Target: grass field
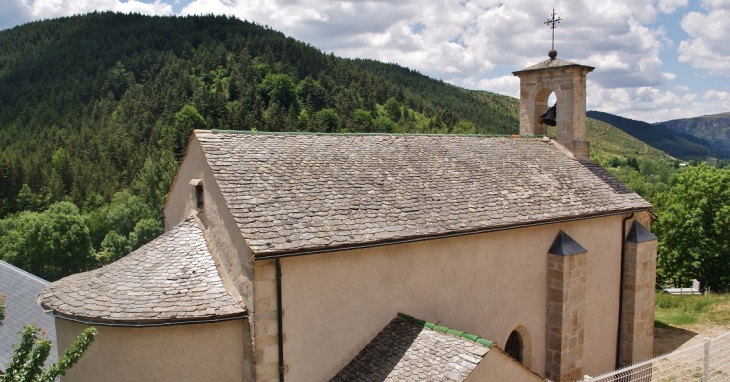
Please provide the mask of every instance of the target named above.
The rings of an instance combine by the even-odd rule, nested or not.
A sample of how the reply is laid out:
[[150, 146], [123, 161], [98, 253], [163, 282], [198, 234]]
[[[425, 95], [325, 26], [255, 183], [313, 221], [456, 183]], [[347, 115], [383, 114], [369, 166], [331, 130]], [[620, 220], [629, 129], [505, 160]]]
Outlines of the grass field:
[[714, 326], [726, 326], [730, 325], [730, 294], [719, 294], [709, 293], [699, 296], [673, 296], [663, 293], [657, 293], [655, 307], [655, 326], [660, 328], [669, 326], [680, 327], [691, 325]]

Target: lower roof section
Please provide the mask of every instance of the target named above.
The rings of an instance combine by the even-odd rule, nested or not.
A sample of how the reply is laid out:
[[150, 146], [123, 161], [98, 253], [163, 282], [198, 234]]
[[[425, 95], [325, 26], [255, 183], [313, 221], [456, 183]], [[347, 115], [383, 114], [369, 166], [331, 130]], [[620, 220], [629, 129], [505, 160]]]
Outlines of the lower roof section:
[[346, 366], [333, 378], [330, 382], [351, 381], [395, 381], [424, 380], [464, 381], [483, 359], [492, 343], [481, 338], [447, 328], [424, 322], [400, 313]]
[[100, 324], [127, 326], [149, 326], [215, 321], [244, 317], [247, 310], [235, 301], [224, 287], [214, 261], [202, 232], [193, 218], [189, 218], [149, 243], [117, 261], [102, 268], [70, 276], [47, 285], [38, 297], [38, 303], [46, 309], [51, 309], [56, 316], [75, 321]]

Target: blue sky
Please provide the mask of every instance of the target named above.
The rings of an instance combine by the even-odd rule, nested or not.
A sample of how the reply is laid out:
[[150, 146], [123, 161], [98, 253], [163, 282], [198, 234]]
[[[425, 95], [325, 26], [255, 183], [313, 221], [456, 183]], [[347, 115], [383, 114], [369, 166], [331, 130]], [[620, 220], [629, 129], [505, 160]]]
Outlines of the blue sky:
[[518, 80], [510, 73], [544, 60], [550, 47], [551, 30], [544, 23], [554, 8], [563, 20], [556, 30], [555, 43], [559, 58], [596, 67], [588, 76], [588, 108], [636, 119], [654, 122], [730, 111], [730, 0], [604, 0], [599, 2], [586, 0], [455, 0], [451, 1], [407, 0], [392, 1], [252, 0], [1, 0], [0, 30], [31, 21], [102, 10], [151, 14], [228, 14], [269, 26], [295, 38], [340, 56], [369, 58], [400, 64], [462, 87], [487, 90], [517, 97]]

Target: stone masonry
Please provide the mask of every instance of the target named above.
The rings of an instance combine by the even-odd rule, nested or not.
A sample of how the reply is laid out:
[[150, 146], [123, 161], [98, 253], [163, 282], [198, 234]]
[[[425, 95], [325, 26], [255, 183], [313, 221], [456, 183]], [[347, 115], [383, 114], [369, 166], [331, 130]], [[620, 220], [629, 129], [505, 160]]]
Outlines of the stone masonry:
[[657, 238], [646, 228], [637, 221], [634, 221], [625, 242], [623, 297], [623, 305], [621, 323], [621, 337], [620, 366], [624, 367], [650, 358], [653, 353], [653, 342], [656, 265], [657, 245]]
[[557, 101], [556, 141], [573, 153], [576, 158], [584, 159], [589, 157], [589, 145], [586, 139], [586, 74], [592, 71], [593, 67], [580, 65], [557, 59], [546, 61], [528, 68], [512, 73], [520, 78], [520, 135], [547, 135], [547, 125], [541, 123], [541, 117], [548, 109], [547, 102], [551, 93], [555, 93]]
[[277, 310], [276, 269], [274, 260], [259, 260], [254, 262], [254, 284], [253, 288], [254, 302], [254, 311], [251, 315], [252, 325], [252, 332], [255, 362], [255, 380], [258, 382], [279, 381], [278, 360], [278, 333]]
[[586, 273], [586, 252], [566, 256], [549, 253], [547, 261], [547, 309], [545, 377], [556, 382], [579, 380], [582, 376], [584, 329], [584, 316]]

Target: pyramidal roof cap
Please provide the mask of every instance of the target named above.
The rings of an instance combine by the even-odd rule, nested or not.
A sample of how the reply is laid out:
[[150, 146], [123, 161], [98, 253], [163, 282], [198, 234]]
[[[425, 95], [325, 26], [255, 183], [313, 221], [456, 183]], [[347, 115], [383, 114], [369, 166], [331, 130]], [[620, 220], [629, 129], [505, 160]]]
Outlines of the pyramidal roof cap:
[[567, 256], [579, 254], [587, 252], [588, 251], [577, 242], [564, 232], [560, 230], [548, 252], [548, 253], [563, 256]]
[[639, 243], [648, 241], [657, 240], [658, 238], [640, 223], [635, 220], [632, 225], [626, 240], [628, 242]]
[[588, 68], [590, 72], [596, 68], [592, 67], [571, 62], [555, 58], [557, 59], [549, 59], [518, 71], [513, 72], [514, 75], [518, 75], [520, 73], [530, 71], [562, 67], [579, 67]]

